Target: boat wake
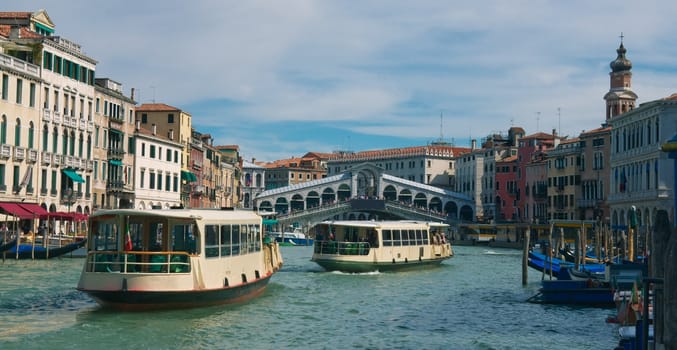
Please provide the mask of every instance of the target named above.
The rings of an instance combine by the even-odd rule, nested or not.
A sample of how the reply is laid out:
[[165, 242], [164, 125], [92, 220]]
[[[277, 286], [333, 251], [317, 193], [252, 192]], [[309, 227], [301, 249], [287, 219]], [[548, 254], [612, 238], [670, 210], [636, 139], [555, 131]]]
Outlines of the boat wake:
[[331, 271], [332, 274], [343, 275], [366, 275], [364, 276], [371, 275], [378, 275], [382, 274], [380, 271], [376, 270], [377, 271], [363, 272], [351, 272], [335, 271]]
[[507, 252], [499, 252], [492, 250], [486, 250], [482, 253], [485, 255], [493, 255], [506, 256], [521, 255], [521, 253]]

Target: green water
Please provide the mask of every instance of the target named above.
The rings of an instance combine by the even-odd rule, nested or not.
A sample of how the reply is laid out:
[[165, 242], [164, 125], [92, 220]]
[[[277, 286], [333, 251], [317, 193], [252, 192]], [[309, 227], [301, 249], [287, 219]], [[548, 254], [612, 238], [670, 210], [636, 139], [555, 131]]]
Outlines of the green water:
[[0, 261], [0, 349], [569, 349], [613, 349], [618, 342], [614, 325], [606, 324], [604, 319], [614, 310], [532, 304], [524, 301], [539, 288], [540, 273], [530, 269], [529, 285], [521, 286], [521, 252], [513, 250], [481, 247], [455, 247], [456, 256], [437, 267], [408, 272], [353, 274], [325, 272], [310, 260], [313, 247], [281, 247], [285, 265], [273, 278], [265, 293], [260, 297], [244, 304], [187, 310], [139, 313], [119, 313], [100, 310], [86, 295], [75, 290], [83, 259], [63, 259], [47, 261]]

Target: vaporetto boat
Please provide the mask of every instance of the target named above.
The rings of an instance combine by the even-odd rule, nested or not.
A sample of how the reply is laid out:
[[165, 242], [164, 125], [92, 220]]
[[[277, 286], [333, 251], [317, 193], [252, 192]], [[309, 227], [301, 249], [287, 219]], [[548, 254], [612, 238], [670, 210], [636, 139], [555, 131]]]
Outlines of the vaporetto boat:
[[264, 240], [261, 217], [252, 211], [205, 209], [175, 209], [145, 210], [120, 209], [116, 210], [99, 210], [90, 216], [86, 258], [77, 289], [86, 293], [104, 307], [125, 310], [133, 310], [194, 307], [239, 302], [255, 297], [264, 291], [272, 275], [281, 268], [283, 263], [278, 244], [273, 240]]
[[411, 221], [325, 221], [315, 226], [315, 240], [312, 260], [327, 270], [333, 271], [356, 272], [387, 271], [438, 264], [454, 255], [450, 244], [446, 240], [447, 224], [442, 223]]

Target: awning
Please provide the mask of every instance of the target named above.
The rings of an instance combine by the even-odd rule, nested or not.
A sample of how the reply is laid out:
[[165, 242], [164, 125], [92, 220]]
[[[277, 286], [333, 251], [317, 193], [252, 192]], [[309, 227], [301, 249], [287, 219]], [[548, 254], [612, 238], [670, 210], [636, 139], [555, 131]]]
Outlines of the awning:
[[189, 182], [193, 182], [197, 181], [197, 178], [195, 174], [191, 172], [182, 170], [181, 173], [181, 179]]
[[23, 219], [29, 219], [34, 218], [34, 215], [20, 207], [17, 203], [0, 202], [0, 208], [8, 214]]
[[119, 160], [112, 159], [108, 162], [112, 165], [118, 166], [122, 166], [122, 162]]
[[83, 178], [73, 170], [71, 169], [62, 169], [63, 173], [72, 179], [74, 182], [83, 183], [85, 182]]
[[21, 208], [30, 213], [36, 214], [34, 215], [42, 219], [46, 218], [49, 214], [46, 210], [39, 205], [38, 204], [30, 203], [17, 203]]

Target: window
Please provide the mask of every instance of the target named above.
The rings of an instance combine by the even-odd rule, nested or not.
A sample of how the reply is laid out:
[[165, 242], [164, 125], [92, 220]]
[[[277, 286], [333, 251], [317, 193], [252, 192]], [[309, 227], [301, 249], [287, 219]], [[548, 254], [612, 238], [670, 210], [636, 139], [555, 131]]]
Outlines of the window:
[[146, 124], [148, 121], [148, 117], [146, 113], [143, 113], [141, 117], [141, 122], [142, 124]]
[[2, 99], [4, 100], [8, 100], [8, 96], [9, 80], [9, 76], [5, 74], [3, 74], [2, 79]]
[[49, 128], [45, 125], [43, 132], [42, 145], [42, 149], [45, 151], [49, 150], [48, 149], [48, 138]]
[[165, 177], [165, 191], [169, 192], [171, 187], [171, 177], [168, 173]]
[[16, 102], [17, 104], [21, 104], [22, 102], [22, 88], [23, 82], [21, 79], [17, 79], [16, 92]]
[[168, 124], [173, 124], [174, 122], [174, 114], [170, 113], [169, 115], [168, 113], [168, 118], [167, 120]]
[[172, 153], [170, 149], [167, 149], [166, 152], [166, 161], [171, 162], [171, 157]]
[[173, 177], [173, 192], [178, 192], [178, 182], [179, 184], [178, 176], [176, 175], [174, 176]]
[[35, 83], [30, 83], [29, 92], [29, 106], [31, 107], [35, 107], [36, 90], [36, 86]]
[[149, 178], [149, 189], [155, 189], [155, 174], [152, 172], [151, 171]]
[[15, 128], [15, 146], [20, 146], [21, 138], [21, 120], [17, 118]]
[[140, 188], [144, 188], [144, 184], [145, 170], [142, 169], [140, 172], [139, 186]]
[[157, 188], [158, 190], [162, 190], [162, 175], [163, 174], [159, 173], [157, 175]]
[[150, 158], [155, 158], [155, 145], [150, 145]]
[[34, 146], [34, 126], [32, 120], [29, 124], [28, 135], [28, 148], [31, 148], [31, 150]]
[[220, 253], [219, 252], [219, 235], [218, 230], [219, 226], [215, 225], [205, 225], [205, 256], [208, 258], [219, 257]]
[[221, 256], [230, 256], [231, 254], [231, 226], [229, 225], [222, 225], [221, 227], [220, 244], [220, 252]]

